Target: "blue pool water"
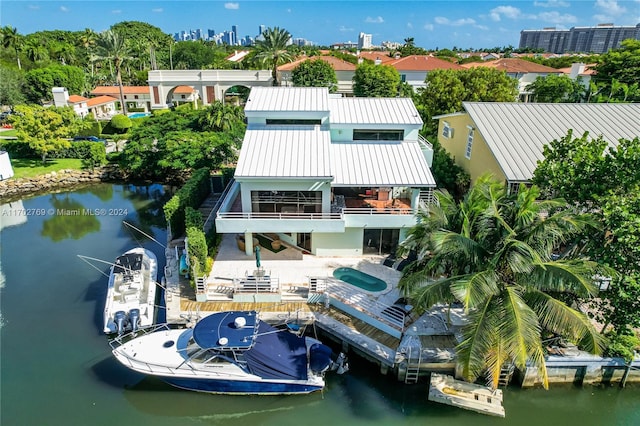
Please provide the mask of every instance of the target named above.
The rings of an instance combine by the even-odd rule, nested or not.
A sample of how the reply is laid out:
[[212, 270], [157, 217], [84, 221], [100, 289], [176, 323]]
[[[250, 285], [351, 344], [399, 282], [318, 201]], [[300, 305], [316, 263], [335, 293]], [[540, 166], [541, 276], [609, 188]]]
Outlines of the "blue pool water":
[[333, 276], [337, 279], [344, 281], [350, 284], [365, 290], [375, 292], [385, 290], [387, 287], [387, 283], [380, 279], [349, 267], [341, 267], [333, 271]]
[[129, 118], [141, 118], [146, 117], [150, 115], [150, 113], [131, 113], [133, 114], [129, 114]]

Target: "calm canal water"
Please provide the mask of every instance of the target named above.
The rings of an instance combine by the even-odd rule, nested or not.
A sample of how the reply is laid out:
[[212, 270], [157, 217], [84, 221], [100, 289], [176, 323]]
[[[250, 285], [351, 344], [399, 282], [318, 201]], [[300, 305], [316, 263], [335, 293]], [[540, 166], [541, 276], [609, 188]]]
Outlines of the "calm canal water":
[[[363, 361], [351, 358], [352, 371], [343, 376], [328, 376], [324, 393], [301, 396], [273, 397], [234, 397], [199, 394], [175, 389], [159, 381], [130, 372], [112, 358], [106, 339], [100, 332], [107, 278], [77, 258], [78, 254], [110, 261], [129, 248], [140, 245], [152, 249], [163, 261], [163, 248], [122, 225], [123, 220], [133, 224], [161, 242], [165, 241], [161, 207], [167, 197], [161, 186], [137, 186], [100, 184], [71, 192], [38, 196], [2, 207], [0, 238], [2, 286], [0, 290], [0, 306], [3, 324], [0, 333], [0, 424], [4, 426], [57, 425], [279, 425], [333, 425], [436, 425], [440, 426], [483, 425], [640, 425], [640, 388], [632, 387], [622, 390], [616, 387], [555, 388], [549, 391], [509, 389], [505, 392], [506, 419], [498, 419], [428, 402], [426, 385], [404, 386], [377, 373], [377, 369]], [[89, 209], [98, 214], [89, 216], [50, 214], [51, 209], [73, 211]], [[108, 265], [100, 265], [99, 269], [108, 273]]]

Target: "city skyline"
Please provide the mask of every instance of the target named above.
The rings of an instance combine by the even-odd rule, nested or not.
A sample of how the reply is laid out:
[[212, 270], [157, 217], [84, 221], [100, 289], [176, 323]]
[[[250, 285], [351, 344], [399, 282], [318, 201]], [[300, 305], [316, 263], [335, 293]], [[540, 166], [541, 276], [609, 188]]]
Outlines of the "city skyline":
[[372, 45], [379, 45], [385, 41], [401, 42], [406, 38], [412, 37], [416, 45], [427, 48], [477, 48], [512, 45], [518, 46], [521, 30], [555, 27], [559, 29], [608, 23], [618, 25], [635, 25], [640, 22], [640, 0], [615, 1], [611, 0], [578, 1], [558, 0], [534, 1], [366, 1], [309, 1], [285, 2], [257, 1], [109, 1], [57, 1], [3, 0], [0, 4], [0, 25], [12, 25], [22, 34], [54, 29], [79, 31], [90, 28], [98, 32], [108, 29], [113, 24], [124, 21], [142, 21], [158, 27], [164, 32], [172, 36], [177, 32], [190, 29], [229, 31], [236, 25], [238, 39], [257, 36], [260, 26], [286, 28], [294, 38], [303, 38], [322, 46], [350, 41], [357, 43], [360, 32], [372, 35]]

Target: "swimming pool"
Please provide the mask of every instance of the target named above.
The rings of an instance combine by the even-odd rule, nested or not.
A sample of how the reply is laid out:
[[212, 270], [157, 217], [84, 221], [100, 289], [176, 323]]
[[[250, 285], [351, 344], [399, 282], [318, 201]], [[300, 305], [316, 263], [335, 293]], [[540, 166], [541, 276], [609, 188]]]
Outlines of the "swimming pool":
[[146, 117], [150, 115], [150, 113], [131, 113], [133, 114], [129, 114], [129, 118], [141, 118]]
[[385, 290], [387, 286], [386, 282], [380, 279], [349, 267], [340, 267], [342, 268], [335, 269], [333, 273], [334, 278], [341, 280], [367, 291], [375, 292]]

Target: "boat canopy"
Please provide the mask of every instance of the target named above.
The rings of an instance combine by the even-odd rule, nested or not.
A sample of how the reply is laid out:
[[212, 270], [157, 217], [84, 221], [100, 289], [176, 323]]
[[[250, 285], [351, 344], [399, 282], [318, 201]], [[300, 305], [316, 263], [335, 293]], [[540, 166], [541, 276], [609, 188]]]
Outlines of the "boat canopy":
[[307, 357], [306, 342], [304, 337], [300, 337], [286, 330], [279, 330], [264, 322], [258, 322], [258, 334], [253, 347], [244, 353], [244, 357], [250, 372], [265, 379], [307, 380]]
[[193, 333], [193, 337], [196, 343], [203, 349], [216, 349], [220, 350], [239, 349], [249, 349], [254, 342], [254, 336], [256, 328], [257, 316], [255, 311], [228, 311], [215, 313], [201, 319], [194, 328]]
[[142, 269], [142, 265], [143, 255], [139, 253], [130, 253], [117, 257], [115, 264], [115, 272], [119, 273], [129, 271], [138, 271]]

